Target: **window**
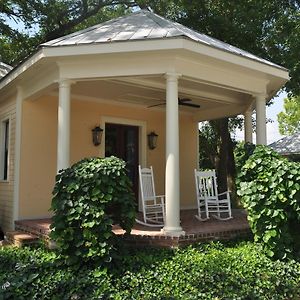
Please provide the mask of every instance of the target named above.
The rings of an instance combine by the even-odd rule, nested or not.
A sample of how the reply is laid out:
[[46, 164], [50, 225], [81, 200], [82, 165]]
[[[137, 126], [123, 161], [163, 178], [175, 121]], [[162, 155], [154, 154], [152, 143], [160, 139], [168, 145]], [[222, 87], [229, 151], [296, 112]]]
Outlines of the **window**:
[[8, 180], [8, 176], [9, 158], [9, 120], [6, 120], [2, 122], [2, 141], [3, 141], [2, 145], [1, 162], [1, 179], [4, 180]]

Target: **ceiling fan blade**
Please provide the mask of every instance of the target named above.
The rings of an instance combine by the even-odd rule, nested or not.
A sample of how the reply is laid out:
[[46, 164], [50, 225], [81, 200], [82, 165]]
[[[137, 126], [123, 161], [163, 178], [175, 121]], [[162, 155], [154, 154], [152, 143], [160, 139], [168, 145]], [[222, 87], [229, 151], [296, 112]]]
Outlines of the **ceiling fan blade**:
[[[192, 103], [186, 103], [192, 101], [190, 98], [178, 98], [178, 104], [183, 106], [187, 106], [195, 108], [200, 108], [200, 105]], [[155, 107], [159, 106], [166, 105], [166, 102], [162, 102], [162, 103], [151, 105], [146, 108], [149, 108]]]
[[200, 105], [192, 103], [188, 103], [182, 102], [184, 103], [179, 103], [179, 105], [192, 107], [195, 108], [200, 108]]
[[193, 101], [189, 98], [178, 98], [178, 102], [180, 103], [180, 102], [184, 103], [182, 102], [188, 102]]
[[164, 103], [161, 103], [148, 106], [147, 108], [150, 108], [159, 106], [166, 105], [165, 101]]

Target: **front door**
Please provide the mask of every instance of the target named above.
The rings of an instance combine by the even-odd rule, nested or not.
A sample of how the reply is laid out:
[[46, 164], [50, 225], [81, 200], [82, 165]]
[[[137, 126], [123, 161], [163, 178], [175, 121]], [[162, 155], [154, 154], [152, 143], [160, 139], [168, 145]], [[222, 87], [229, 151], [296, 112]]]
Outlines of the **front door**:
[[127, 167], [128, 175], [133, 184], [133, 190], [135, 194], [136, 200], [138, 202], [138, 174], [139, 152], [139, 128], [136, 126], [123, 125], [119, 124], [106, 123], [105, 128], [105, 157], [113, 156], [112, 155], [122, 159], [126, 162]]

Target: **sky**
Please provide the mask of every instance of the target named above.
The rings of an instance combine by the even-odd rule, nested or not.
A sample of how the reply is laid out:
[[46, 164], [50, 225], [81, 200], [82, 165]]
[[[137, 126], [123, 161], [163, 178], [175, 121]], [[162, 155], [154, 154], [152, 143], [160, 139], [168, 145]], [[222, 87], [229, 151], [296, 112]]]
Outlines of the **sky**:
[[[269, 106], [267, 106], [266, 111], [267, 118], [272, 120], [272, 122], [267, 123], [267, 144], [269, 144], [282, 138], [283, 137], [279, 132], [277, 117], [278, 113], [284, 110], [283, 106], [284, 102], [283, 99], [287, 97], [287, 95], [285, 92], [281, 92], [278, 96], [273, 99], [273, 104]], [[236, 133], [236, 139], [239, 140], [244, 140], [244, 131], [237, 130]], [[253, 142], [255, 143], [256, 139], [255, 132], [253, 135]]]

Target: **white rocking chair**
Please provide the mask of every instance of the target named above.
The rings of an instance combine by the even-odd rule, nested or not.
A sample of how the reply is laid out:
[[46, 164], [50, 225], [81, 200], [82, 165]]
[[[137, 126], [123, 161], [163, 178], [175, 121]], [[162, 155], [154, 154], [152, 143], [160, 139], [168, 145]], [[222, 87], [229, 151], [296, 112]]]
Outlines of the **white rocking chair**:
[[153, 171], [152, 167], [148, 168], [142, 168], [139, 165], [139, 181], [141, 193], [142, 205], [143, 217], [143, 221], [136, 219], [136, 222], [140, 224], [152, 227], [163, 227], [165, 220], [165, 212], [164, 195], [156, 195], [155, 190]]
[[[217, 219], [222, 220], [228, 220], [232, 218], [231, 206], [230, 199], [230, 195], [228, 191], [218, 194], [217, 183], [216, 177], [215, 170], [205, 171], [202, 172], [195, 170], [195, 178], [197, 199], [198, 211], [198, 215], [196, 215], [196, 218], [201, 221], [209, 220], [210, 214]], [[204, 217], [201, 215], [204, 214]]]

